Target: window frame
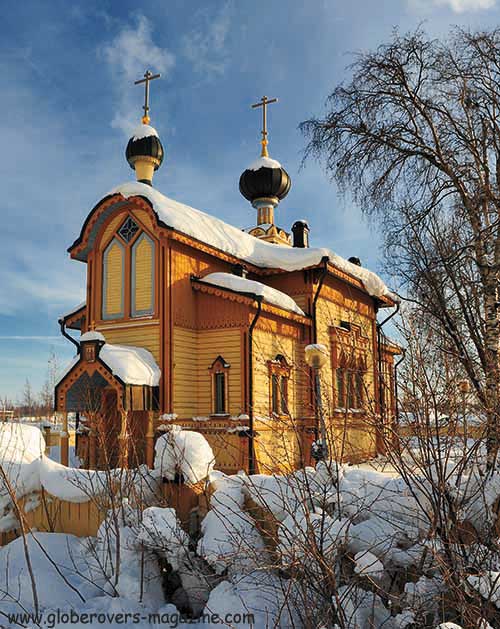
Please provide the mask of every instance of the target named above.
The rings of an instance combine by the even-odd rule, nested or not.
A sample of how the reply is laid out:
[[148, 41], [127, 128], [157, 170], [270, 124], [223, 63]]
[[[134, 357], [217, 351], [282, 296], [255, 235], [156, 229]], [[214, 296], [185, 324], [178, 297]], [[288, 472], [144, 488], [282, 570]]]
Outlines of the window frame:
[[[219, 355], [208, 369], [209, 371], [211, 382], [211, 405], [210, 414], [214, 416], [225, 416], [229, 415], [230, 402], [229, 397], [229, 376], [230, 364], [225, 361], [223, 357]], [[220, 411], [218, 408], [218, 387], [217, 383], [221, 381], [221, 377], [222, 375], [223, 388], [224, 410]]]
[[[110, 321], [124, 318], [125, 314], [125, 304], [126, 298], [125, 294], [126, 288], [126, 259], [127, 255], [126, 248], [116, 232], [102, 251], [102, 262], [101, 266], [102, 270], [101, 310], [101, 316], [103, 321]], [[120, 309], [119, 313], [107, 313], [107, 293], [108, 281], [107, 274], [109, 253], [116, 244], [121, 250], [121, 294]]]
[[291, 368], [286, 359], [282, 354], [277, 354], [274, 359], [268, 361], [269, 389], [269, 403], [270, 415], [276, 417], [285, 417], [290, 416], [289, 399], [289, 381], [291, 372]]

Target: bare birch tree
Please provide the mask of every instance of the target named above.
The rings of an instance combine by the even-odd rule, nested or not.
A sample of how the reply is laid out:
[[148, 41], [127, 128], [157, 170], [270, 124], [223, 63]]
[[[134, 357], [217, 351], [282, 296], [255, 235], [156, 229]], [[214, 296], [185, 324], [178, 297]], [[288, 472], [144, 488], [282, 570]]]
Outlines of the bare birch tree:
[[386, 234], [386, 252], [393, 274], [401, 280], [410, 296], [434, 325], [448, 351], [461, 364], [488, 415], [488, 449], [491, 463], [495, 460], [498, 449], [499, 354], [498, 279], [500, 264], [500, 29], [477, 33], [455, 28], [445, 41], [431, 39], [421, 29], [404, 36], [395, 32], [390, 42], [373, 51], [358, 55], [351, 68], [352, 76], [347, 83], [338, 85], [328, 98], [326, 116], [302, 122], [301, 129], [309, 139], [306, 154], [324, 158], [327, 171], [344, 189], [352, 191], [364, 208], [380, 219]]

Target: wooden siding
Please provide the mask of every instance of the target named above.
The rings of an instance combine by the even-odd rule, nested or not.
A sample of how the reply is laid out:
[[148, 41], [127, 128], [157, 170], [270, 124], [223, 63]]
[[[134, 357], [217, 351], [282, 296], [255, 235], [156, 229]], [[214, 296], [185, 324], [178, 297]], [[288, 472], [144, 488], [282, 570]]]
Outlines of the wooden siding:
[[230, 366], [227, 373], [228, 381], [228, 412], [232, 415], [238, 415], [243, 412], [242, 359], [242, 331], [238, 329], [204, 330], [200, 332], [184, 328], [174, 327], [174, 339], [173, 400], [174, 412], [180, 417], [188, 419], [195, 417], [205, 417], [213, 414], [212, 385], [212, 377], [208, 370], [220, 354]]
[[243, 412], [242, 388], [242, 376], [241, 372], [242, 366], [242, 335], [240, 329], [223, 329], [221, 330], [203, 330], [198, 337], [198, 414], [202, 416], [207, 415], [213, 412], [212, 389], [212, 378], [208, 370], [216, 358], [220, 355], [230, 366], [227, 373], [228, 383], [228, 411], [230, 415], [237, 416]]
[[150, 351], [153, 355], [157, 363], [160, 364], [160, 327], [157, 321], [149, 321], [146, 323], [139, 325], [133, 323], [127, 324], [106, 325], [106, 323], [98, 327], [98, 331], [102, 332], [105, 337], [107, 342], [113, 344], [130, 345], [144, 348]]
[[296, 392], [298, 383], [301, 378], [301, 355], [303, 344], [293, 337], [277, 333], [265, 324], [269, 323], [265, 319], [260, 321], [254, 332], [253, 339], [254, 373], [254, 411], [256, 415], [269, 416], [271, 411], [270, 406], [270, 382], [268, 362], [274, 360], [278, 354], [283, 354], [291, 368], [288, 390], [288, 399], [289, 413], [295, 417], [297, 413], [297, 397]]
[[204, 253], [188, 247], [180, 243], [172, 243], [171, 270], [172, 302], [172, 310], [173, 324], [180, 327], [191, 328], [198, 328], [199, 324], [203, 322], [204, 312], [200, 313], [200, 318], [198, 318], [197, 297], [192, 288], [191, 281], [192, 276], [202, 276], [211, 272], [220, 271], [230, 272], [230, 266], [226, 263], [214, 259]]
[[174, 411], [179, 417], [190, 418], [198, 414], [197, 406], [198, 390], [198, 380], [197, 373], [198, 363], [197, 340], [197, 331], [175, 327], [173, 337], [173, 407]]

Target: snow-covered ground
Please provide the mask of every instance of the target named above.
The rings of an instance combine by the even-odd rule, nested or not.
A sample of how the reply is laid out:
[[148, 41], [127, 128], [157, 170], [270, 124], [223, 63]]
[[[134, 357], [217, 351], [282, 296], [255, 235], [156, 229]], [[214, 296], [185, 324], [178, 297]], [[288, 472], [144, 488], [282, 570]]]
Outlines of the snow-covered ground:
[[[67, 626], [64, 614], [112, 614], [109, 626], [124, 626], [123, 614], [130, 614], [127, 626], [153, 627], [159, 625], [176, 627], [182, 614], [191, 616], [190, 626], [205, 627], [209, 614], [217, 614], [222, 626], [266, 628], [339, 627], [345, 629], [438, 627], [440, 622], [457, 620], [457, 609], [443, 607], [453, 592], [449, 584], [450, 553], [460, 558], [462, 595], [476, 601], [477, 614], [487, 616], [491, 622], [476, 626], [496, 628], [500, 601], [500, 552], [496, 549], [497, 500], [500, 495], [500, 472], [484, 476], [484, 451], [476, 442], [445, 439], [424, 443], [413, 439], [400, 459], [380, 457], [367, 464], [352, 466], [328, 462], [287, 475], [227, 475], [213, 469], [213, 453], [201, 435], [172, 426], [168, 428], [157, 444], [155, 471], [136, 471], [128, 481], [128, 494], [122, 490], [94, 538], [77, 538], [68, 534], [31, 532], [0, 549], [0, 626], [16, 626], [5, 620], [7, 615], [40, 610], [53, 627]], [[11, 447], [10, 463], [17, 466], [13, 480], [17, 486], [41, 487], [72, 502], [84, 498], [74, 489], [83, 485], [85, 498], [94, 491], [100, 473], [63, 469], [42, 455], [44, 444], [31, 428]], [[192, 538], [182, 527], [174, 509], [151, 499], [140, 504], [133, 497], [139, 482], [151, 486], [162, 477], [172, 479], [181, 476], [196, 484], [209, 477], [210, 508], [202, 520], [200, 533]], [[453, 538], [451, 523], [436, 525], [436, 501], [447, 500], [440, 514], [444, 519], [453, 512], [474, 534], [465, 542]], [[90, 626], [76, 620], [71, 626]]]

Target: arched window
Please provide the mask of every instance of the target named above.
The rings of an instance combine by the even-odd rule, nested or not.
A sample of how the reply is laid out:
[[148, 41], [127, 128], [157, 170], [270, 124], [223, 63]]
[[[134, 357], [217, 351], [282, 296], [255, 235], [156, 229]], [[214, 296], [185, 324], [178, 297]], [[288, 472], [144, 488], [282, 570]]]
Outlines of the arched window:
[[219, 415], [223, 415], [228, 414], [229, 405], [228, 392], [228, 376], [230, 365], [219, 355], [209, 369], [212, 381], [212, 414]]
[[154, 243], [150, 237], [143, 232], [135, 241], [132, 247], [131, 298], [132, 302], [131, 309], [131, 317], [150, 315], [154, 313], [154, 287], [155, 283], [154, 270], [155, 250]]
[[111, 319], [122, 318], [124, 315], [124, 287], [125, 265], [125, 248], [117, 238], [113, 238], [105, 250], [103, 256], [103, 286], [102, 319]]
[[102, 263], [102, 320], [108, 320], [151, 315], [155, 313], [155, 242], [131, 216], [127, 216], [121, 223], [115, 234], [103, 252]]
[[268, 361], [268, 366], [270, 382], [270, 408], [271, 414], [276, 416], [287, 415], [290, 413], [289, 408], [289, 401], [288, 397], [289, 389], [290, 367], [283, 355], [278, 354], [274, 360]]

